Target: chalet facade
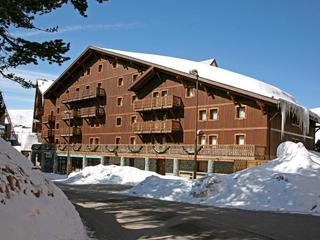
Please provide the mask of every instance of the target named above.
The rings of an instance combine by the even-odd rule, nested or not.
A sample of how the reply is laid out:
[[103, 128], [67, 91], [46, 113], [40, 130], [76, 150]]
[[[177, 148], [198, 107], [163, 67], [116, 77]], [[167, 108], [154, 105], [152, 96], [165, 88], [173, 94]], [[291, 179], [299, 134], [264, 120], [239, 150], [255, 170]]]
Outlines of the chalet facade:
[[[35, 128], [41, 131], [43, 145], [34, 146], [34, 156], [42, 157], [52, 155], [47, 161], [55, 171], [66, 168], [66, 158], [69, 154], [74, 169], [99, 162], [134, 166], [155, 171], [162, 174], [170, 172], [176, 174], [191, 171], [194, 157], [195, 127], [196, 120], [198, 129], [197, 140], [198, 147], [197, 167], [199, 172], [230, 172], [257, 165], [275, 157], [277, 147], [283, 140], [302, 141], [308, 149], [314, 148], [315, 124], [320, 121], [317, 115], [298, 105], [292, 97], [279, 89], [254, 79], [219, 68], [214, 60], [202, 62], [197, 62], [181, 59], [156, 55], [135, 53], [92, 47], [88, 47], [44, 93], [43, 108], [39, 111], [39, 103], [35, 102], [35, 112], [42, 125]], [[307, 115], [308, 122], [303, 122], [298, 110]], [[196, 69], [199, 75], [189, 74], [191, 69]], [[295, 106], [286, 111], [280, 106]], [[195, 91], [197, 80], [199, 90]]]

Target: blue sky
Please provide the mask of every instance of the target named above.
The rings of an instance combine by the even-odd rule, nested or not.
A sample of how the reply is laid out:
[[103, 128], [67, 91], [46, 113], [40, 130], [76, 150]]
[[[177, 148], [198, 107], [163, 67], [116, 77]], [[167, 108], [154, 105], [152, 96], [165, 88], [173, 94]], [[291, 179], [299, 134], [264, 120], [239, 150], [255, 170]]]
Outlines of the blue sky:
[[[290, 93], [303, 105], [311, 108], [320, 106], [319, 82], [320, 70], [320, 62], [318, 54], [320, 53], [320, 1], [314, 0], [226, 0], [222, 1], [212, 0], [163, 0], [159, 1], [137, 0], [111, 0], [103, 5], [90, 1], [87, 19], [83, 18], [74, 11], [71, 6], [67, 6], [51, 14], [39, 17], [35, 23], [40, 27], [59, 26], [60, 33], [48, 34], [40, 32], [25, 32], [13, 29], [12, 33], [36, 40], [45, 40], [49, 38], [62, 38], [66, 41], [71, 43], [71, 49], [68, 55], [72, 59], [61, 66], [42, 63], [36, 66], [24, 66], [13, 71], [32, 79], [43, 77], [54, 79], [89, 45], [125, 50], [161, 54], [195, 60], [200, 60], [215, 57], [220, 67], [259, 79], [276, 86]], [[0, 88], [4, 93], [7, 106], [11, 109], [33, 109], [34, 90], [26, 90], [16, 85], [0, 79]]]

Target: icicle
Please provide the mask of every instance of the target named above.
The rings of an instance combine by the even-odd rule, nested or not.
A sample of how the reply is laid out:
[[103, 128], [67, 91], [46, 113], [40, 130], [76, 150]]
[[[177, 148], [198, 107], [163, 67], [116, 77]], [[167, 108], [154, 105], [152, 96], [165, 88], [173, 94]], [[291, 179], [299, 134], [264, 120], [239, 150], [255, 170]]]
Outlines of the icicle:
[[309, 133], [310, 115], [309, 110], [305, 108], [294, 103], [289, 102], [282, 99], [280, 99], [279, 107], [280, 107], [282, 119], [281, 124], [281, 138], [282, 138], [284, 134], [284, 130], [286, 122], [287, 117], [295, 116], [297, 118], [297, 122], [302, 132], [304, 137]]

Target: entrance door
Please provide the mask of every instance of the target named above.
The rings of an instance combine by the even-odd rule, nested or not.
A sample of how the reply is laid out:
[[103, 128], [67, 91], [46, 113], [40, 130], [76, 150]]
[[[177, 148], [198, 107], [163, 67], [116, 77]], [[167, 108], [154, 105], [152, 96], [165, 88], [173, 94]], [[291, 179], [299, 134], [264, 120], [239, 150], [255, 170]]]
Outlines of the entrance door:
[[156, 171], [158, 174], [165, 175], [165, 160], [163, 159], [157, 159], [156, 164]]

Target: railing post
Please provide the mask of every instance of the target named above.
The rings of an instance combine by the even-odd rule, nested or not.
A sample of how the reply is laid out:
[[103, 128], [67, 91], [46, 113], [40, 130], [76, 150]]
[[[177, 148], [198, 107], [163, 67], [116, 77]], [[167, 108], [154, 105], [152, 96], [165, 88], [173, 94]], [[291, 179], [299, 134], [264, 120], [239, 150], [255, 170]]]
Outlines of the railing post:
[[173, 175], [175, 176], [179, 176], [179, 159], [175, 158], [173, 160]]
[[126, 157], [122, 156], [120, 158], [120, 166], [125, 166], [125, 158]]
[[88, 161], [87, 156], [83, 156], [82, 163], [82, 168], [84, 168], [88, 166]]
[[145, 160], [145, 171], [150, 171], [150, 160], [147, 156], [144, 160]]
[[207, 171], [207, 173], [213, 173], [214, 171], [214, 161], [212, 160], [208, 160]]

